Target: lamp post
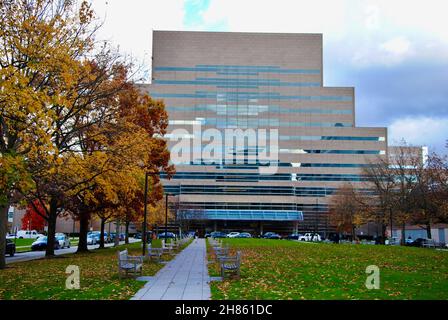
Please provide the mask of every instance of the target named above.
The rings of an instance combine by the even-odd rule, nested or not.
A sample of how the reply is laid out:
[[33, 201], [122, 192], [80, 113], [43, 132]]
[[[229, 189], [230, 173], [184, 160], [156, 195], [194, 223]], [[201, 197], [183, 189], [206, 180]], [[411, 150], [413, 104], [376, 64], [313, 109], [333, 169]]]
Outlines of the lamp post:
[[167, 230], [168, 230], [167, 226], [168, 216], [168, 197], [172, 195], [173, 194], [166, 193], [165, 196], [165, 243], [166, 243], [168, 235], [167, 234]]
[[146, 245], [147, 241], [146, 237], [147, 215], [147, 202], [148, 182], [148, 174], [146, 171], [145, 176], [145, 182], [144, 201], [144, 220], [142, 228], [142, 233], [143, 249], [142, 255], [145, 256], [146, 252]]
[[147, 215], [148, 195], [148, 176], [151, 175], [158, 175], [161, 173], [157, 172], [146, 172], [145, 175], [145, 180], [144, 201], [144, 220], [142, 228], [142, 238], [143, 244], [142, 251], [142, 255], [145, 256], [147, 241]]
[[165, 243], [167, 243], [167, 227], [168, 211], [168, 198], [169, 194], [167, 193], [166, 192], [165, 199]]
[[[161, 173], [157, 172], [146, 172], [145, 175], [145, 180], [144, 201], [144, 220], [142, 228], [142, 238], [143, 244], [142, 251], [142, 255], [145, 256], [146, 249], [147, 245], [147, 216], [148, 194], [148, 176], [151, 175], [158, 175]], [[167, 193], [166, 196], [166, 202], [165, 223], [165, 241], [166, 243], [167, 235], [167, 230], [168, 208], [168, 196], [171, 195]]]

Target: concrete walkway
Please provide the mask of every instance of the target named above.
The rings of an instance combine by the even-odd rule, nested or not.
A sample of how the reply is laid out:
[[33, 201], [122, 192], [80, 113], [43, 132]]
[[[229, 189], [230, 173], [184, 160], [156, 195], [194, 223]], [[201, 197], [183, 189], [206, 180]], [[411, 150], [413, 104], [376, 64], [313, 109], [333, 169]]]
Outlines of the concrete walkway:
[[145, 286], [136, 293], [132, 300], [209, 300], [211, 296], [209, 283], [210, 279], [208, 273], [205, 239], [195, 239], [190, 245], [181, 252], [155, 275], [149, 281]]

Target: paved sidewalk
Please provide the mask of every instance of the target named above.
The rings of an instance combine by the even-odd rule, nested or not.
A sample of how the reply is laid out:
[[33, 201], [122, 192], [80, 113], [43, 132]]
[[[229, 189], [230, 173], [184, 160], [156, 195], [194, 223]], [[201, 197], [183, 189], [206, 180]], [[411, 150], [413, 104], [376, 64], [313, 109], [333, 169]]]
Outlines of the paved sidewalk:
[[195, 239], [190, 245], [181, 252], [163, 268], [141, 289], [136, 294], [131, 300], [209, 300], [211, 296], [210, 288], [209, 284], [210, 278], [208, 274], [205, 239]]

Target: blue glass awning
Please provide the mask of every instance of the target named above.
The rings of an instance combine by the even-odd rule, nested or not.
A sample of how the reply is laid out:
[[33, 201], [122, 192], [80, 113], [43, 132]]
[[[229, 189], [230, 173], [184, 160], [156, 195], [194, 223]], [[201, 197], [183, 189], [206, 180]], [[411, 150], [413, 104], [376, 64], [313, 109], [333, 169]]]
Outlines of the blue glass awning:
[[303, 215], [302, 211], [273, 210], [236, 210], [214, 209], [182, 209], [178, 211], [178, 217], [182, 219], [193, 220], [239, 220], [262, 221], [296, 221], [303, 220]]

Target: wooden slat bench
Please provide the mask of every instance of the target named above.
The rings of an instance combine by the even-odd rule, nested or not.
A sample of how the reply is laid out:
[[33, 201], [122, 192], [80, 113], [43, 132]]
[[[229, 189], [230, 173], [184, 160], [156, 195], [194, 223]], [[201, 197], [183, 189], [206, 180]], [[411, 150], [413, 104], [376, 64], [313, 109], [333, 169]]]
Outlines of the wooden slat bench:
[[172, 245], [166, 243], [164, 239], [160, 242], [162, 242], [162, 247], [163, 253], [174, 254], [174, 253]]
[[128, 255], [128, 251], [126, 248], [126, 250], [118, 252], [118, 258], [119, 278], [121, 279], [122, 274], [123, 270], [126, 276], [131, 273], [135, 276], [136, 274], [142, 275], [143, 263], [143, 257], [139, 256], [130, 256]]
[[147, 255], [150, 261], [153, 257], [159, 262], [160, 262], [162, 254], [163, 254], [163, 249], [161, 248], [153, 248], [152, 246], [148, 246], [148, 250]]
[[436, 248], [437, 246], [436, 242], [433, 240], [429, 240], [425, 241], [422, 245], [423, 247], [430, 248]]
[[221, 257], [220, 260], [221, 276], [224, 280], [225, 275], [228, 274], [235, 274], [239, 279], [240, 277], [241, 253], [240, 250], [239, 252], [238, 250], [235, 256], [233, 256]]
[[220, 258], [226, 258], [228, 256], [229, 252], [229, 247], [217, 247], [216, 249], [215, 247], [215, 253], [216, 259], [218, 262], [222, 259]]

